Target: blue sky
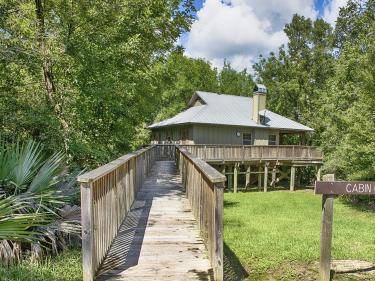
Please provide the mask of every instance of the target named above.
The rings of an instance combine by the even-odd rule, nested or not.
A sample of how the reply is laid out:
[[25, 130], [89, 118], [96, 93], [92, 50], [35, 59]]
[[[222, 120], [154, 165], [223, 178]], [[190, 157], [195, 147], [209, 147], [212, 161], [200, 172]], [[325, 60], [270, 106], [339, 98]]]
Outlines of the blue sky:
[[293, 14], [297, 13], [312, 18], [322, 18], [334, 26], [340, 8], [346, 4], [347, 0], [195, 0], [194, 4], [197, 11], [190, 32], [183, 34], [178, 43], [185, 47], [185, 54], [191, 57], [202, 58], [210, 62], [215, 67], [222, 67], [224, 59], [229, 60], [234, 68], [241, 70], [247, 67], [251, 72], [251, 66], [258, 58], [260, 54], [266, 55], [271, 51], [276, 51], [280, 45], [287, 43], [287, 38], [283, 31], [283, 27], [290, 21]]

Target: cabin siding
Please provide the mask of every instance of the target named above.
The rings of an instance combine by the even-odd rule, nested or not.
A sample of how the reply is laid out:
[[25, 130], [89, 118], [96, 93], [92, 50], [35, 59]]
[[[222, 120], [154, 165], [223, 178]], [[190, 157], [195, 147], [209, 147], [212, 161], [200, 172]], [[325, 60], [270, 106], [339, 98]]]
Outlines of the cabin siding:
[[[168, 142], [168, 136], [171, 142], [178, 142], [182, 144], [218, 144], [241, 145], [243, 144], [243, 133], [251, 133], [253, 145], [269, 145], [269, 135], [276, 135], [276, 145], [279, 145], [279, 130], [263, 128], [256, 128], [235, 126], [203, 125], [198, 125], [190, 125], [170, 127], [162, 128], [153, 130], [153, 143], [163, 143]], [[239, 136], [236, 134], [239, 133]]]
[[182, 144], [194, 144], [194, 135], [193, 126], [191, 125], [186, 125], [182, 126], [178, 126], [162, 128], [154, 129], [152, 130], [151, 141], [153, 143], [167, 143], [171, 142], [176, 143], [178, 142]]
[[[279, 145], [279, 130], [255, 128], [235, 126], [228, 126], [206, 125], [193, 125], [194, 138], [193, 139], [195, 144], [222, 144], [243, 145], [242, 141], [243, 133], [251, 133], [252, 137], [252, 144], [259, 145], [268, 145], [268, 141], [269, 135], [273, 134], [276, 135], [276, 144]], [[237, 136], [237, 132], [239, 132], [241, 136]]]

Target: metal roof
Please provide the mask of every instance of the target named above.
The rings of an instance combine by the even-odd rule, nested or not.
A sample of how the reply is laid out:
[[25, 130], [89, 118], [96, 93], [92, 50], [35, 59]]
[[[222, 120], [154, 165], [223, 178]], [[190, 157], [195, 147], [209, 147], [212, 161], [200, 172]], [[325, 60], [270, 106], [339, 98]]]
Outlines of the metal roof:
[[[294, 131], [312, 131], [314, 130], [299, 123], [268, 110], [264, 110], [260, 111], [260, 115], [265, 115], [265, 124], [258, 124], [252, 119], [253, 99], [250, 97], [237, 96], [197, 91], [190, 100], [189, 105], [191, 107], [171, 118], [150, 125], [149, 128], [156, 128], [186, 124], [207, 124], [222, 125], [239, 126], [265, 128], [271, 128]], [[197, 98], [200, 98], [204, 104], [196, 106], [192, 106], [194, 102]]]

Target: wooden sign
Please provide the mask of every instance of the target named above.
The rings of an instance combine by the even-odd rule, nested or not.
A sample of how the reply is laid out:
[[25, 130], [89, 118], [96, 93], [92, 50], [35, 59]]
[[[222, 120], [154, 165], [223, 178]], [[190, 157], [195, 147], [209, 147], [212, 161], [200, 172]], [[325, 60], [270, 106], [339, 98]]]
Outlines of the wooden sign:
[[322, 194], [322, 221], [320, 249], [320, 257], [319, 280], [322, 281], [331, 281], [331, 254], [332, 234], [333, 212], [333, 204], [335, 195], [345, 194], [366, 195], [375, 195], [375, 182], [362, 181], [342, 182], [335, 181], [335, 177], [334, 174], [323, 175], [323, 181], [316, 181], [315, 194]]
[[342, 194], [363, 195], [375, 195], [375, 182], [365, 181], [354, 181], [348, 182], [340, 181], [317, 181], [315, 188], [315, 194], [325, 194], [338, 195]]

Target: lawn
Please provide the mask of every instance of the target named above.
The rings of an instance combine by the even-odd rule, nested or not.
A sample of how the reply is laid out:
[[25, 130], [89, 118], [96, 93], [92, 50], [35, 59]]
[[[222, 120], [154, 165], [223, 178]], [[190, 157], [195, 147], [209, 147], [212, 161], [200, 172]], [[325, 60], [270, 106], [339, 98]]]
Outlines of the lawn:
[[81, 252], [78, 250], [68, 250], [53, 258], [48, 258], [42, 262], [38, 263], [33, 263], [27, 260], [22, 262], [16, 266], [12, 266], [8, 268], [0, 266], [0, 281], [75, 281], [82, 281], [82, 269]]
[[[248, 280], [312, 280], [316, 278], [317, 262], [319, 258], [319, 250], [321, 219], [321, 196], [315, 195], [309, 191], [300, 191], [292, 193], [281, 191], [264, 193], [260, 192], [238, 193], [226, 193], [224, 205], [225, 251], [238, 276], [248, 276]], [[371, 261], [375, 261], [375, 213], [356, 210], [335, 198], [334, 207], [333, 238], [332, 259], [355, 259]], [[339, 280], [341, 276], [334, 279]]]

